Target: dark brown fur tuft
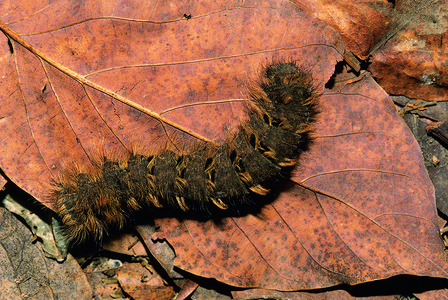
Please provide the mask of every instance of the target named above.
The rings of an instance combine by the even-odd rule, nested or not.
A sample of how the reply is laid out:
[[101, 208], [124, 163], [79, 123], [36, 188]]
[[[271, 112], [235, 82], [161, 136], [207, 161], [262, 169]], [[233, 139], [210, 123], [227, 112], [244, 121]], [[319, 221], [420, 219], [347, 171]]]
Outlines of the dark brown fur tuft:
[[155, 211], [161, 209], [168, 211], [187, 212], [195, 211], [211, 217], [218, 211], [238, 211], [240, 206], [250, 205], [252, 196], [263, 196], [269, 193], [269, 182], [278, 178], [282, 171], [295, 165], [299, 156], [310, 141], [310, 134], [316, 114], [316, 95], [309, 75], [300, 71], [294, 63], [279, 63], [267, 67], [259, 79], [250, 89], [251, 99], [248, 103], [248, 120], [240, 126], [239, 131], [221, 146], [209, 144], [180, 156], [167, 149], [150, 156], [131, 154], [120, 160], [109, 159], [97, 160], [98, 169], [87, 173], [71, 170], [56, 181], [52, 195], [64, 226], [64, 233], [70, 244], [79, 244], [92, 239], [98, 241], [115, 229], [120, 229], [127, 225], [135, 213], [144, 210]]

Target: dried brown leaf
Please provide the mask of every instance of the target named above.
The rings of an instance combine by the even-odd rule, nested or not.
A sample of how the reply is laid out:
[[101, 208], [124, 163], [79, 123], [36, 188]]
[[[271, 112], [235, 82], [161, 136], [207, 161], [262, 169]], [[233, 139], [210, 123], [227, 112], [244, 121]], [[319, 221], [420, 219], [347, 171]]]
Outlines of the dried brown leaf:
[[32, 234], [26, 227], [4, 208], [0, 208], [0, 279], [1, 283], [0, 294], [0, 299], [59, 299], [70, 298], [70, 295], [76, 294], [78, 299], [91, 299], [92, 292], [84, 274], [72, 256], [69, 256], [66, 261], [62, 264], [46, 257], [39, 245], [32, 243]]
[[[102, 5], [95, 2], [55, 2], [50, 5], [41, 2], [32, 7], [22, 3], [24, 10], [6, 5], [0, 6], [0, 28], [4, 34], [0, 38], [1, 93], [0, 138], [4, 155], [0, 159], [0, 166], [10, 179], [47, 206], [53, 209], [53, 202], [45, 197], [52, 177], [58, 175], [65, 165], [77, 164], [82, 169], [88, 169], [100, 148], [118, 154], [127, 149], [157, 150], [166, 146], [182, 149], [204, 140], [222, 141], [244, 116], [242, 103], [247, 97], [247, 84], [260, 70], [263, 65], [275, 58], [296, 59], [316, 73], [316, 83], [326, 81], [333, 71], [333, 64], [341, 57], [343, 42], [332, 29], [285, 1], [246, 3], [209, 2], [205, 4], [193, 2], [181, 5], [177, 2], [161, 1], [148, 5], [144, 2], [133, 2], [127, 6], [118, 1]], [[183, 17], [186, 11], [193, 16], [189, 19]]]
[[[181, 5], [168, 1], [127, 3], [71, 2], [37, 3], [21, 8], [0, 4], [0, 28], [4, 34], [0, 38], [1, 93], [0, 138], [5, 155], [0, 156], [0, 166], [9, 178], [50, 208], [54, 206], [45, 197], [50, 180], [67, 163], [74, 162], [87, 169], [97, 148], [113, 149], [118, 152], [135, 147], [157, 149], [171, 143], [181, 148], [205, 140], [221, 141], [238, 124], [243, 101], [247, 96], [247, 82], [265, 64], [275, 58], [294, 59], [314, 74], [316, 86], [322, 90], [344, 52], [341, 39], [331, 28], [289, 2], [279, 1], [231, 3], [224, 2], [193, 2]], [[368, 76], [361, 80], [338, 84], [321, 97], [321, 110], [312, 147], [303, 157], [291, 181], [282, 186], [278, 199], [263, 209], [261, 214], [212, 222], [181, 221], [173, 219], [157, 220], [162, 230], [152, 237], [168, 240], [176, 254], [174, 264], [180, 269], [239, 287], [256, 287], [286, 291], [326, 287], [344, 283], [354, 284], [404, 274], [447, 277], [447, 268], [438, 231], [433, 189], [422, 163], [421, 154], [412, 136], [396, 113], [386, 94]]]
[[395, 95], [403, 95], [410, 98], [424, 99], [431, 101], [446, 101], [448, 97], [448, 75], [446, 66], [448, 62], [448, 35], [447, 30], [448, 26], [447, 19], [448, 12], [446, 8], [448, 4], [446, 0], [437, 1], [433, 0], [423, 1], [403, 1], [397, 2], [397, 6], [393, 14], [392, 26], [385, 36], [383, 40], [370, 51], [372, 55], [371, 62], [369, 69], [382, 87], [389, 93]]
[[224, 220], [220, 223], [212, 222], [200, 223], [186, 220], [182, 222], [172, 219], [156, 220], [161, 229], [154, 237], [166, 238], [176, 251], [175, 266], [197, 275], [214, 278], [231, 285], [242, 287], [255, 287], [288, 291], [326, 287], [344, 283], [353, 284], [386, 278], [401, 274], [447, 277], [447, 265], [438, 229], [433, 187], [427, 175], [419, 148], [413, 136], [399, 116], [389, 98], [369, 76], [362, 80], [348, 84], [340, 83], [322, 96], [321, 103], [325, 103], [320, 114], [313, 144], [300, 160], [298, 168], [294, 171], [293, 182], [283, 187], [282, 192], [274, 203], [265, 207], [259, 215]]

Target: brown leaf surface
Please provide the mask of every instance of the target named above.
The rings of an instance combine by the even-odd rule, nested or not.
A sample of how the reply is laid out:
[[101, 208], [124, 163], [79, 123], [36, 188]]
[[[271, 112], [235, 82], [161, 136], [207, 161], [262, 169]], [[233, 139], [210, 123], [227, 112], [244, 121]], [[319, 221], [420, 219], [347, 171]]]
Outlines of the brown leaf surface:
[[41, 248], [37, 245], [32, 243], [32, 234], [23, 224], [4, 208], [0, 208], [0, 299], [66, 299], [75, 293], [78, 299], [91, 299], [92, 292], [84, 274], [75, 260], [70, 255], [63, 264], [58, 263], [54, 260], [46, 258]]
[[326, 91], [321, 100], [322, 105], [314, 142], [310, 150], [302, 158], [290, 184], [284, 187], [277, 200], [264, 208], [261, 214], [223, 220], [221, 224], [211, 221], [204, 223], [171, 219], [156, 220], [161, 229], [154, 237], [167, 239], [173, 246], [176, 252], [175, 266], [201, 276], [214, 278], [234, 286], [263, 288], [287, 291], [326, 287], [343, 283], [353, 284], [405, 274], [446, 277], [448, 271], [441, 241], [439, 237], [433, 188], [422, 162], [422, 157], [416, 141], [398, 114], [389, 98], [369, 76], [361, 80], [350, 84], [340, 83], [331, 91]]
[[94, 299], [103, 300], [108, 300], [116, 298], [124, 298], [123, 292], [116, 278], [110, 278], [101, 272], [94, 272], [92, 273], [87, 273], [86, 275], [90, 285], [92, 286]]
[[130, 264], [125, 264], [116, 271], [118, 280], [120, 285], [125, 292], [135, 300], [153, 299], [168, 300], [172, 299], [175, 294], [173, 287], [165, 285], [162, 278], [156, 273], [152, 274], [138, 263], [132, 263]]
[[270, 290], [251, 289], [251, 290], [231, 292], [235, 299], [265, 299], [266, 297], [270, 297], [267, 299], [276, 299], [299, 300], [324, 300], [328, 299], [349, 300], [395, 300], [400, 299], [400, 295], [375, 296], [367, 297], [356, 297], [351, 295], [347, 292], [343, 290], [338, 290], [330, 291], [319, 293], [295, 292], [282, 292]]
[[[287, 1], [246, 2], [243, 6], [226, 2], [183, 3], [160, 1], [148, 4], [144, 1], [100, 3], [96, 1], [40, 3], [15, 7], [0, 3], [0, 28], [7, 36], [0, 36], [0, 100], [0, 141], [5, 154], [0, 157], [0, 165], [9, 178], [48, 206], [53, 207], [44, 197], [51, 177], [57, 175], [63, 164], [72, 161], [86, 167], [97, 148], [122, 149], [163, 147], [172, 140], [181, 147], [203, 140], [221, 141], [238, 122], [248, 80], [273, 58], [294, 58], [313, 72], [318, 88], [327, 81], [344, 51], [341, 39], [334, 31]], [[398, 117], [386, 94], [368, 77], [362, 81], [337, 86], [324, 94], [314, 144], [275, 203], [265, 207], [260, 215], [203, 223], [165, 219], [158, 221], [161, 230], [156, 237], [168, 239], [176, 253], [175, 265], [186, 271], [237, 286], [269, 288], [286, 291], [368, 281], [405, 273], [433, 276], [447, 276], [441, 243], [438, 234], [433, 189], [421, 162], [421, 154], [412, 136]], [[191, 19], [183, 18], [184, 13], [193, 15]]]
[[140, 256], [147, 256], [148, 254], [143, 243], [139, 239], [135, 234], [127, 233], [123, 233], [117, 236], [113, 236], [103, 242], [102, 248], [107, 251], [113, 252], [135, 257]]
[[390, 94], [408, 96], [406, 97], [436, 101], [446, 101], [448, 97], [448, 30], [448, 1], [444, 0], [438, 1], [432, 0], [428, 1], [402, 1], [402, 12], [396, 15], [394, 19], [395, 26], [389, 36], [390, 40], [377, 51], [373, 53], [369, 69], [382, 87]]
[[298, 7], [310, 13], [329, 25], [340, 33], [344, 41], [347, 51], [351, 51], [359, 57], [365, 57], [369, 51], [383, 36], [387, 31], [391, 24], [391, 19], [388, 15], [392, 8], [391, 1], [363, 0], [354, 1], [338, 0], [293, 0], [292, 2]]
[[295, 5], [315, 16], [329, 25], [340, 33], [343, 39], [347, 50], [364, 59], [368, 59], [369, 69], [380, 84], [388, 93], [396, 95], [404, 95], [410, 98], [433, 100], [448, 100], [447, 64], [448, 58], [447, 8], [448, 4], [447, 0], [432, 0], [414, 1], [410, 0], [392, 1], [363, 0], [359, 1], [329, 0], [310, 1], [304, 0], [293, 0]]
[[7, 181], [1, 174], [0, 177], [0, 190], [4, 190], [5, 185], [7, 182]]
[[[123, 3], [119, 1], [100, 4], [95, 1], [75, 2], [58, 1], [49, 5], [39, 2], [22, 2], [16, 7], [5, 3], [0, 6], [0, 28], [6, 35], [0, 35], [0, 89], [1, 93], [0, 140], [4, 155], [0, 156], [0, 166], [12, 181], [52, 209], [53, 203], [45, 198], [51, 178], [59, 173], [64, 164], [75, 163], [87, 169], [93, 156], [101, 148], [120, 153], [126, 148], [157, 149], [173, 142], [180, 148], [205, 140], [222, 141], [243, 116], [242, 101], [247, 97], [247, 82], [260, 71], [261, 66], [276, 58], [297, 59], [315, 72], [317, 85], [327, 80], [333, 72], [334, 64], [343, 51], [342, 41], [334, 31], [286, 1], [277, 0], [264, 2], [247, 1], [243, 4], [211, 1], [206, 3], [167, 1]], [[185, 13], [193, 15], [189, 20], [183, 17]]]

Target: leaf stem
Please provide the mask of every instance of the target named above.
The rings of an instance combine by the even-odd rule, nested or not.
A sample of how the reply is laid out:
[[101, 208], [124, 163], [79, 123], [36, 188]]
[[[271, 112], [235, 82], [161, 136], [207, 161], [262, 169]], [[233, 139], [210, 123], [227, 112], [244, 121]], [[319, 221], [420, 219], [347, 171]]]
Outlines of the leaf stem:
[[0, 20], [0, 30], [11, 40], [13, 40], [25, 48], [36, 56], [70, 77], [82, 84], [97, 90], [107, 95], [146, 114], [147, 115], [156, 119], [163, 123], [162, 125], [166, 124], [178, 129], [198, 139], [215, 144], [218, 144], [184, 127], [161, 116], [157, 113], [114, 92], [85, 78], [85, 77], [56, 61], [45, 54], [25, 40], [15, 31], [8, 27], [6, 23]]

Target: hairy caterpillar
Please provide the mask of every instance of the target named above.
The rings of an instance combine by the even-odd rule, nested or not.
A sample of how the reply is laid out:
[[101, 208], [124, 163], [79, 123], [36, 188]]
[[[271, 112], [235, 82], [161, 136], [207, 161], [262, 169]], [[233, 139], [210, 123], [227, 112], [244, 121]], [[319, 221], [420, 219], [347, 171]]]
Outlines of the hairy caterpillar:
[[82, 243], [92, 239], [99, 241], [114, 228], [123, 228], [136, 213], [142, 211], [156, 211], [162, 209], [170, 211], [186, 212], [197, 211], [208, 216], [218, 215], [222, 211], [235, 211], [241, 206], [250, 205], [254, 198], [268, 194], [270, 185], [282, 172], [295, 165], [300, 154], [310, 140], [309, 136], [316, 113], [316, 94], [313, 88], [311, 76], [299, 70], [295, 63], [277, 63], [266, 68], [257, 83], [250, 88], [251, 99], [248, 103], [248, 120], [241, 124], [237, 133], [231, 137], [223, 145], [217, 146], [211, 143], [184, 155], [179, 155], [167, 149], [153, 155], [144, 155], [129, 153], [128, 159], [120, 161], [105, 158], [98, 165], [96, 174], [78, 173], [69, 173], [62, 176], [55, 184], [51, 196], [55, 202], [64, 226], [64, 234], [70, 244]]

